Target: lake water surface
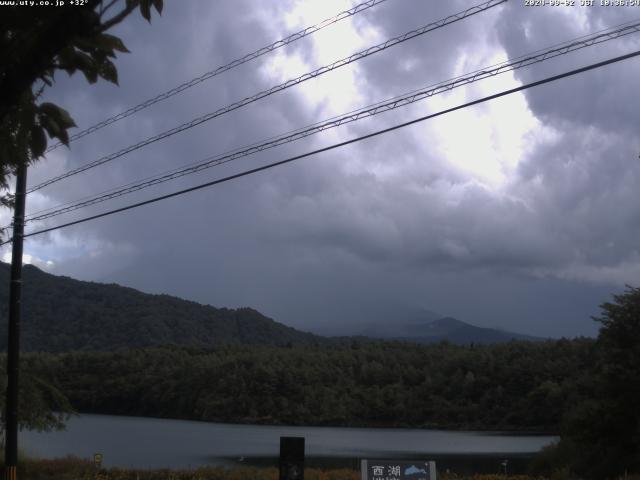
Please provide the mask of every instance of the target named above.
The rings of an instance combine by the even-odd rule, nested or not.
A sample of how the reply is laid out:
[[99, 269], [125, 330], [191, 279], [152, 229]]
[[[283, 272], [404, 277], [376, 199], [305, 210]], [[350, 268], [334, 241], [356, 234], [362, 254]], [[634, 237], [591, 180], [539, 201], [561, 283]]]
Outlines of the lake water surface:
[[284, 436], [302, 436], [306, 438], [306, 456], [311, 457], [348, 458], [414, 457], [421, 458], [431, 455], [499, 455], [510, 456], [534, 453], [558, 438], [553, 436], [530, 436], [494, 433], [411, 429], [306, 427], [239, 425], [160, 419], [98, 415], [83, 415], [69, 420], [66, 431], [48, 433], [20, 432], [19, 443], [21, 450], [30, 455], [45, 458], [53, 458], [71, 455], [91, 459], [94, 453], [102, 453], [104, 467], [165, 468], [185, 468], [206, 465], [231, 465], [239, 458], [277, 457], [279, 452], [279, 437]]

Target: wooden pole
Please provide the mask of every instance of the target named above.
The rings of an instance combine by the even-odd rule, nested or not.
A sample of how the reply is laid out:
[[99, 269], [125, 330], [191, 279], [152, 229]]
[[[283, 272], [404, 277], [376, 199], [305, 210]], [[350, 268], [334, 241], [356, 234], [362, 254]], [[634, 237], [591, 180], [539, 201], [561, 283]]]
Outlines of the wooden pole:
[[21, 312], [22, 266], [26, 188], [27, 166], [23, 164], [17, 168], [13, 230], [11, 274], [10, 281], [7, 359], [7, 383], [5, 421], [5, 480], [17, 480], [18, 446], [18, 385], [19, 363], [19, 339]]

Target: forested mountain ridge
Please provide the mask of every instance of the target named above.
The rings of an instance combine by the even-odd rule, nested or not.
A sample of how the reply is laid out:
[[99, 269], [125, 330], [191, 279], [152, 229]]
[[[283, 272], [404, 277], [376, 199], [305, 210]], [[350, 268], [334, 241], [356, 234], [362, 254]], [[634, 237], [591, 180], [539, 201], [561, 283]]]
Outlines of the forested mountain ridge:
[[[250, 308], [230, 309], [209, 306], [167, 295], [153, 295], [117, 285], [88, 282], [49, 274], [31, 265], [25, 265], [23, 272], [23, 293], [21, 333], [21, 348], [26, 351], [41, 351], [58, 352], [76, 350], [96, 350], [107, 351], [125, 348], [172, 344], [205, 347], [223, 344], [274, 345], [300, 344], [309, 345], [329, 342], [325, 338], [291, 328], [275, 321]], [[9, 264], [0, 262], [0, 349], [6, 349]]]

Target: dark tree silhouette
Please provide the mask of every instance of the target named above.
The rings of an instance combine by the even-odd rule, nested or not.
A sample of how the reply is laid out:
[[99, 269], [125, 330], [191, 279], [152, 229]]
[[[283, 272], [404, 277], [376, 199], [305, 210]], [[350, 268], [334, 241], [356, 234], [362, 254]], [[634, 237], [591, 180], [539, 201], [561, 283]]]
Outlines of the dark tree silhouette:
[[575, 455], [574, 468], [577, 473], [593, 479], [613, 478], [625, 473], [640, 473], [640, 383], [640, 289], [628, 287], [624, 293], [614, 296], [614, 302], [601, 304], [602, 314], [594, 319], [602, 324], [595, 347], [595, 362], [583, 386], [586, 398], [568, 417], [564, 441], [571, 443]]

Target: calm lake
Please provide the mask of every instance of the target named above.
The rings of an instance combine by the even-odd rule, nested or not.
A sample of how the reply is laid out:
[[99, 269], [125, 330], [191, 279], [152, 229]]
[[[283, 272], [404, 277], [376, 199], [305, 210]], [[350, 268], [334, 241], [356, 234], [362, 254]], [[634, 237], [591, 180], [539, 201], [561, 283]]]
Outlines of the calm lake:
[[70, 419], [66, 431], [49, 433], [21, 432], [19, 440], [20, 449], [29, 455], [45, 458], [63, 457], [69, 455], [92, 459], [94, 453], [102, 453], [104, 467], [163, 468], [185, 468], [206, 465], [236, 465], [240, 457], [249, 459], [278, 457], [279, 437], [284, 436], [302, 436], [306, 438], [306, 456], [311, 457], [340, 459], [407, 457], [421, 458], [432, 456], [465, 455], [473, 456], [510, 457], [534, 453], [558, 438], [553, 436], [530, 436], [496, 433], [402, 429], [264, 426], [223, 424], [175, 420], [97, 415], [84, 415]]

